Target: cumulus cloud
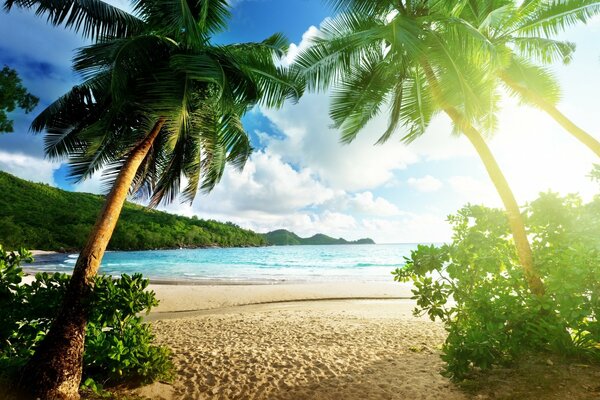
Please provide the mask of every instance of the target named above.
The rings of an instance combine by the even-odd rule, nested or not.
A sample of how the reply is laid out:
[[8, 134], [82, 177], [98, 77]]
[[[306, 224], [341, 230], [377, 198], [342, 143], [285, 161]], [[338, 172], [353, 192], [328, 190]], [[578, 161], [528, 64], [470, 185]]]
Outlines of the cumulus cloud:
[[4, 171], [17, 176], [23, 179], [55, 185], [54, 176], [54, 171], [60, 167], [60, 163], [56, 163], [29, 155], [20, 153], [11, 153], [3, 151], [0, 151], [0, 170]]
[[427, 175], [420, 178], [416, 178], [412, 177], [407, 180], [408, 185], [422, 192], [434, 192], [440, 189], [444, 185], [441, 181], [431, 175]]
[[74, 185], [73, 191], [77, 192], [98, 194], [106, 194], [108, 187], [107, 189], [106, 183], [103, 179], [101, 173], [96, 173], [91, 177], [85, 180]]
[[375, 197], [372, 192], [367, 191], [367, 192], [356, 193], [350, 197], [350, 203], [353, 211], [364, 214], [368, 214], [372, 216], [391, 216], [398, 215], [401, 213], [397, 206], [391, 203], [387, 200], [381, 197]]
[[307, 49], [309, 46], [313, 38], [317, 36], [319, 29], [314, 26], [310, 26], [307, 31], [303, 33], [301, 42], [297, 46], [295, 43], [291, 43], [288, 50], [287, 54], [281, 59], [281, 64], [286, 67], [292, 64], [299, 53]]
[[289, 213], [302, 208], [318, 205], [333, 198], [335, 194], [334, 190], [324, 186], [312, 176], [310, 169], [295, 170], [290, 164], [284, 162], [279, 155], [274, 154], [269, 150], [265, 150], [254, 153], [242, 172], [228, 168], [221, 183], [217, 186], [213, 192], [198, 199], [197, 211], [207, 212], [211, 211], [220, 212], [227, 211], [234, 212], [257, 211], [276, 214]]
[[307, 94], [297, 105], [287, 105], [279, 110], [262, 110], [263, 114], [283, 133], [284, 137], [271, 137], [266, 140], [266, 145], [284, 160], [302, 168], [309, 168], [326, 184], [336, 189], [354, 191], [372, 189], [393, 179], [395, 171], [403, 169], [419, 160], [418, 156], [401, 143], [392, 141], [382, 146], [373, 145], [385, 130], [385, 119], [377, 119], [368, 125], [355, 141], [347, 145], [340, 145], [338, 131], [330, 127], [331, 122], [327, 113], [329, 106], [329, 97], [325, 94]]
[[379, 218], [365, 219], [361, 222], [361, 227], [366, 236], [373, 238], [378, 243], [412, 243], [443, 242], [448, 241], [451, 237], [451, 229], [449, 224], [440, 215], [429, 213], [405, 213], [402, 217], [391, 219], [383, 219]]

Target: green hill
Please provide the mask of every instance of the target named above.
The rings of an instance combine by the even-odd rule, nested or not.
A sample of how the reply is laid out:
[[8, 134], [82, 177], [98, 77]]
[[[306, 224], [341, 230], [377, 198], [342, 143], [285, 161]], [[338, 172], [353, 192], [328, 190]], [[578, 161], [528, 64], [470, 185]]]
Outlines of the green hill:
[[308, 238], [302, 238], [292, 232], [282, 229], [281, 229], [263, 234], [269, 245], [322, 245], [345, 244], [374, 244], [375, 242], [369, 238], [361, 239], [354, 241], [348, 241], [342, 238], [337, 239], [323, 234], [316, 234]]
[[[32, 249], [72, 251], [81, 249], [93, 225], [104, 200], [103, 196], [65, 191], [43, 184], [29, 182], [0, 171], [0, 243], [10, 250], [20, 246]], [[243, 246], [260, 246], [268, 244], [263, 236], [230, 223], [222, 223], [215, 221], [184, 217], [149, 209], [130, 203], [126, 203], [109, 247], [113, 250], [138, 250], [164, 248], [223, 246], [224, 247]]]

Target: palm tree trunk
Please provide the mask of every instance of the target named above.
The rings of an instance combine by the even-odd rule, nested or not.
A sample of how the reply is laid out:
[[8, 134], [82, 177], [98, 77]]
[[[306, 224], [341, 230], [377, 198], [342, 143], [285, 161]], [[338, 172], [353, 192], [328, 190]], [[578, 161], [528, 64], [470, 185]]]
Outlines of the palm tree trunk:
[[500, 79], [509, 87], [520, 94], [525, 98], [529, 100], [539, 108], [548, 114], [565, 129], [597, 155], [600, 158], [600, 142], [588, 133], [579, 127], [563, 114], [552, 104], [536, 93], [520, 85], [504, 73], [499, 73]]
[[96, 274], [119, 217], [137, 171], [153, 144], [164, 124], [164, 119], [160, 118], [147, 137], [133, 149], [118, 175], [114, 185], [106, 199], [104, 206], [90, 234], [86, 245], [78, 257], [61, 309], [50, 330], [22, 371], [21, 388], [37, 398], [46, 399], [79, 399], [78, 392], [81, 380], [85, 333], [88, 313], [86, 304], [92, 283], [92, 279]]
[[482, 161], [504, 205], [515, 244], [519, 261], [523, 267], [530, 291], [536, 296], [543, 296], [545, 292], [544, 284], [533, 266], [533, 257], [522, 216], [514, 195], [506, 179], [489, 148], [479, 132], [456, 108], [451, 106], [444, 101], [435, 73], [427, 63], [423, 63], [425, 74], [432, 90], [432, 94], [445, 113], [449, 116], [457, 128], [465, 134], [474, 147]]

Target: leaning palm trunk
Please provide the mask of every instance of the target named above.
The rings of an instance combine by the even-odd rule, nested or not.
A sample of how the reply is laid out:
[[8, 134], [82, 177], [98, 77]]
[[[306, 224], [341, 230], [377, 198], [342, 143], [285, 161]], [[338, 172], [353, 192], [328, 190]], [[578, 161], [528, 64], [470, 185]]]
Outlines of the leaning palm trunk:
[[545, 289], [540, 277], [533, 265], [532, 251], [527, 236], [523, 219], [519, 207], [506, 179], [489, 148], [479, 132], [456, 108], [449, 105], [444, 102], [435, 73], [428, 64], [423, 63], [423, 67], [434, 97], [459, 130], [467, 137], [474, 147], [482, 161], [504, 205], [515, 244], [519, 260], [524, 270], [530, 291], [535, 295], [544, 296]]
[[85, 333], [87, 321], [87, 303], [92, 283], [92, 279], [96, 275], [105, 251], [113, 232], [137, 171], [153, 144], [164, 124], [164, 119], [160, 119], [146, 138], [134, 148], [123, 166], [90, 234], [86, 245], [80, 254], [76, 264], [60, 311], [50, 330], [23, 371], [21, 386], [24, 390], [42, 399], [79, 399], [78, 392], [81, 380]]
[[512, 80], [507, 74], [500, 73], [499, 76], [506, 85], [516, 92], [520, 94], [548, 114], [565, 129], [581, 142], [585, 145], [599, 157], [600, 157], [600, 142], [593, 137], [588, 133], [579, 127], [563, 114], [552, 104], [544, 99], [543, 97]]

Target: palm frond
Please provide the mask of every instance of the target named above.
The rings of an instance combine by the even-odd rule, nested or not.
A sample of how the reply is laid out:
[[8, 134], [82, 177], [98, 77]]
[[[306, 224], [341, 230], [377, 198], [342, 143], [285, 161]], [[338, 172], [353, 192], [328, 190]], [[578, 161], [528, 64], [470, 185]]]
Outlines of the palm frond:
[[222, 141], [227, 150], [227, 162], [237, 169], [242, 171], [253, 150], [248, 135], [243, 126], [241, 119], [236, 114], [228, 114], [223, 119], [223, 137]]
[[388, 64], [381, 54], [372, 53], [352, 69], [333, 89], [330, 110], [330, 115], [334, 123], [334, 127], [340, 129], [342, 143], [350, 143], [365, 125], [378, 114], [386, 99], [386, 96], [394, 86], [397, 76], [390, 73], [390, 69]]
[[142, 32], [145, 28], [144, 22], [135, 16], [128, 13], [101, 0], [5, 0], [4, 7], [6, 11], [16, 6], [17, 7], [35, 10], [35, 15], [46, 16], [48, 22], [54, 25], [61, 26], [72, 29], [86, 38], [96, 40], [107, 37], [125, 38]]
[[512, 41], [520, 55], [524, 57], [536, 60], [545, 64], [548, 64], [559, 61], [567, 65], [571, 60], [576, 47], [575, 43], [539, 37], [514, 37]]
[[390, 92], [392, 97], [391, 101], [390, 114], [388, 126], [386, 130], [378, 140], [375, 144], [382, 144], [386, 142], [391, 137], [398, 127], [401, 121], [401, 112], [403, 104], [404, 79], [401, 79]]
[[196, 6], [200, 8], [200, 13], [199, 24], [205, 34], [214, 34], [223, 31], [226, 27], [227, 21], [231, 15], [229, 10], [230, 8], [230, 3], [226, 0], [206, 0], [197, 2]]
[[328, 0], [325, 2], [336, 11], [346, 11], [350, 10], [367, 15], [386, 15], [399, 6], [402, 7], [402, 1], [386, 0]]
[[202, 175], [201, 190], [206, 193], [211, 191], [221, 179], [224, 172], [226, 161], [226, 149], [223, 145], [222, 136], [223, 123], [222, 125], [222, 116], [219, 116], [214, 113], [208, 113], [205, 117], [204, 125], [206, 128], [202, 136], [201, 141], [202, 158], [200, 166]]
[[520, 36], [526, 36], [528, 35], [550, 37], [555, 35], [563, 31], [568, 27], [580, 22], [584, 23], [596, 15], [600, 14], [600, 2], [596, 0], [553, 0], [549, 1], [542, 1], [523, 18], [520, 24], [518, 24], [510, 34], [516, 34]]
[[309, 90], [324, 90], [350, 71], [353, 65], [360, 62], [366, 52], [381, 50], [385, 39], [385, 25], [380, 19], [366, 18], [356, 13], [344, 13], [334, 19], [326, 22], [321, 28], [319, 35], [313, 39], [312, 45], [307, 49], [299, 54], [294, 61], [297, 68], [301, 69]]
[[187, 48], [198, 48], [207, 42], [210, 35], [221, 31], [225, 28], [227, 20], [230, 16], [229, 5], [226, 0], [204, 0], [200, 1], [190, 0], [135, 0], [134, 5], [134, 10], [157, 31], [172, 38]]
[[417, 66], [402, 80], [403, 90], [403, 94], [402, 103], [393, 111], [398, 113], [398, 122], [403, 125], [398, 129], [404, 143], [409, 144], [424, 133], [428, 126], [437, 108], [434, 103], [427, 81], [421, 68]]
[[[518, 57], [514, 57], [511, 63], [503, 72], [509, 79], [526, 90], [530, 91], [543, 98], [551, 104], [556, 104], [560, 99], [560, 88], [556, 79], [548, 69], [538, 66]], [[511, 86], [507, 86], [508, 91], [521, 100], [522, 103], [532, 104], [531, 100], [520, 91], [516, 91]]]
[[450, 106], [461, 109], [468, 118], [481, 115], [486, 108], [486, 102], [481, 97], [485, 92], [485, 88], [490, 82], [489, 76], [493, 70], [489, 70], [473, 64], [469, 59], [467, 54], [458, 52], [437, 33], [432, 33], [430, 43], [429, 63], [435, 66], [440, 84], [440, 88], [444, 98], [440, 100], [445, 103], [437, 105], [443, 108]]

